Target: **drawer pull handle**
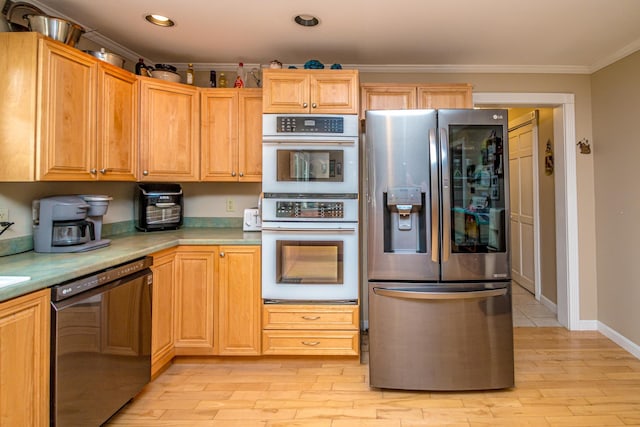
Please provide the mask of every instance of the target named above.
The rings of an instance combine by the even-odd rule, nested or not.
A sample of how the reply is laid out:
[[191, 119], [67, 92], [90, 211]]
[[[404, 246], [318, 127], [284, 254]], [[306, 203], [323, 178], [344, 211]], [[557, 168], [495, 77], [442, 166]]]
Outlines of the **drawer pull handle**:
[[306, 315], [301, 317], [305, 320], [314, 321], [320, 319], [320, 316], [310, 316]]
[[312, 341], [314, 342], [306, 341], [302, 341], [302, 344], [308, 346], [316, 346], [320, 344], [320, 342], [318, 341]]

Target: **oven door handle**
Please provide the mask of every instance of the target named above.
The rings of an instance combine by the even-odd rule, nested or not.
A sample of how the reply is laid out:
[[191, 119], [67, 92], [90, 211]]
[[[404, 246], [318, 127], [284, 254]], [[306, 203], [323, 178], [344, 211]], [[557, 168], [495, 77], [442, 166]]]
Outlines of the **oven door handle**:
[[355, 227], [333, 228], [296, 228], [286, 227], [288, 228], [274, 227], [264, 226], [263, 222], [262, 231], [284, 232], [309, 233], [329, 233], [344, 232], [353, 233], [358, 229]]
[[342, 140], [309, 139], [280, 139], [270, 140], [263, 136], [263, 145], [272, 145], [276, 146], [281, 145], [290, 145], [315, 146], [321, 145], [324, 146], [334, 146], [351, 145], [355, 145], [355, 138], [353, 138]]

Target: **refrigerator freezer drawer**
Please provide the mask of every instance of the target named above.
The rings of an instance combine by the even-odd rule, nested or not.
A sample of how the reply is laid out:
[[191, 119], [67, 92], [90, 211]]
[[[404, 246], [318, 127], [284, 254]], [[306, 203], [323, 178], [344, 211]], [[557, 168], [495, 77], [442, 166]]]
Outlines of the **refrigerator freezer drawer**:
[[375, 283], [369, 282], [370, 386], [381, 388], [416, 390], [479, 390], [508, 388], [514, 386], [513, 338], [510, 284], [427, 284]]

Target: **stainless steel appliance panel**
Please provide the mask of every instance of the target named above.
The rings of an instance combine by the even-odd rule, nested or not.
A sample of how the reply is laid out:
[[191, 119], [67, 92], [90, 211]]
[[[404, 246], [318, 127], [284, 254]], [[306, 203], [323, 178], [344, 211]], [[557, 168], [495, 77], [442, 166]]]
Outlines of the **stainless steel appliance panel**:
[[369, 282], [369, 297], [370, 383], [371, 387], [413, 390], [473, 390], [510, 388], [514, 386], [512, 316], [510, 284], [506, 282], [481, 284], [411, 284], [399, 282]]
[[508, 280], [511, 275], [509, 228], [509, 193], [508, 146], [507, 142], [508, 122], [506, 110], [438, 110], [438, 123], [440, 142], [442, 189], [442, 253], [441, 281], [478, 280]]
[[400, 280], [435, 281], [439, 279], [438, 220], [438, 171], [435, 130], [436, 126], [436, 110], [403, 110], [399, 111], [367, 111], [365, 153], [368, 186], [366, 197], [368, 220], [368, 280]]
[[[144, 269], [109, 283], [52, 303], [51, 380], [51, 426], [98, 426], [104, 423], [143, 388], [150, 380], [151, 358], [151, 295], [152, 277], [150, 269]], [[82, 290], [102, 283], [102, 276], [91, 276], [87, 282], [78, 281], [67, 287], [61, 287], [59, 294], [54, 288], [54, 299], [74, 294], [74, 289]], [[138, 268], [138, 264], [122, 268], [122, 273]]]

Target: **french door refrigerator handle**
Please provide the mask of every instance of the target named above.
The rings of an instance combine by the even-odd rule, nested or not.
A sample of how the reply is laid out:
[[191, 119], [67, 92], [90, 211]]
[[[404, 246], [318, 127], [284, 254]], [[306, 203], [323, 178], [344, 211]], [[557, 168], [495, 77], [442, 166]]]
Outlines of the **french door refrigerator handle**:
[[477, 291], [457, 292], [431, 292], [411, 291], [388, 288], [373, 288], [373, 291], [376, 295], [399, 298], [418, 300], [449, 300], [472, 299], [476, 299], [487, 298], [505, 295], [509, 290], [506, 288], [494, 289]]
[[442, 172], [442, 191], [441, 195], [442, 199], [442, 234], [441, 238], [442, 244], [442, 262], [447, 262], [449, 258], [451, 250], [450, 242], [451, 240], [451, 228], [450, 181], [450, 172], [448, 155], [449, 149], [447, 130], [441, 127], [439, 130]]
[[438, 210], [439, 206], [438, 173], [438, 155], [436, 129], [431, 128], [429, 132], [430, 160], [431, 202], [431, 245], [432, 261], [438, 263], [440, 259], [439, 240], [440, 240], [439, 219], [439, 215]]

